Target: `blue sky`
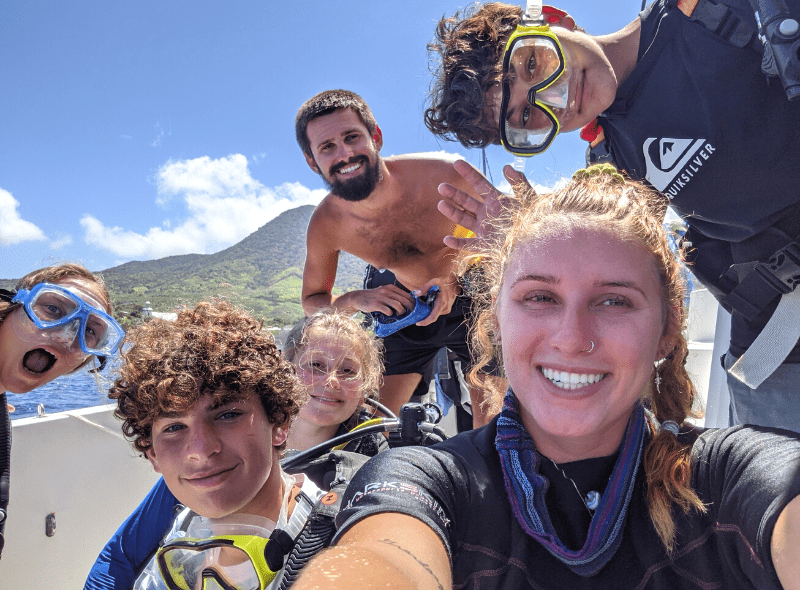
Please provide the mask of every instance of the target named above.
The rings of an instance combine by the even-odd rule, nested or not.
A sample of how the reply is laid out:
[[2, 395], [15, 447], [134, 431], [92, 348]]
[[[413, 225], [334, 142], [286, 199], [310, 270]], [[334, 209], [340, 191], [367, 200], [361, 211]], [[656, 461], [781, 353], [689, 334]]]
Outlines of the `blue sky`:
[[[383, 155], [440, 150], [461, 155], [477, 166], [481, 152], [433, 138], [421, 121], [430, 77], [426, 49], [437, 19], [464, 6], [465, 2], [435, 0], [314, 2], [165, 0], [59, 2], [7, 0], [0, 12], [0, 278], [16, 278], [41, 266], [64, 260], [81, 262], [97, 271], [131, 260], [147, 260], [176, 254], [217, 252], [237, 242], [285, 210], [308, 203], [316, 204], [325, 194], [323, 182], [307, 166], [294, 140], [294, 117], [303, 100], [328, 88], [346, 88], [360, 93], [372, 107], [384, 136]], [[641, 6], [640, 0], [563, 0], [559, 3], [591, 34], [611, 33], [634, 19]], [[527, 173], [533, 182], [550, 186], [583, 165], [585, 144], [574, 134], [561, 137], [547, 153], [527, 161]], [[511, 157], [499, 147], [486, 150], [494, 180]]]

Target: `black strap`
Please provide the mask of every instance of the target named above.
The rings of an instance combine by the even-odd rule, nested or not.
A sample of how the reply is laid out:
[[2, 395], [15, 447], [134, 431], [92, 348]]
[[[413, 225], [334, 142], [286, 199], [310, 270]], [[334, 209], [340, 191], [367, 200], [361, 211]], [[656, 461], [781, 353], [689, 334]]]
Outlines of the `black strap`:
[[692, 13], [690, 19], [702, 25], [708, 30], [735, 47], [743, 48], [751, 42], [756, 34], [755, 26], [740, 19], [731, 8], [723, 4], [718, 4], [710, 0], [700, 0]]
[[0, 556], [5, 543], [4, 532], [5, 525], [7, 518], [7, 509], [10, 498], [10, 478], [11, 444], [12, 440], [10, 416], [8, 410], [6, 392], [0, 393]]
[[586, 160], [587, 166], [598, 164], [607, 163], [616, 166], [609, 142], [605, 137], [594, 146], [588, 145], [586, 153]]
[[779, 296], [792, 292], [800, 283], [800, 244], [794, 240], [774, 253], [766, 263], [760, 262], [744, 278], [725, 298], [724, 303], [744, 316], [747, 320], [752, 321], [772, 302]]
[[310, 559], [323, 548], [329, 545], [336, 531], [335, 518], [340, 509], [344, 491], [355, 472], [369, 459], [365, 456], [345, 451], [332, 451], [325, 456], [315, 462], [335, 463], [335, 471], [329, 492], [318, 500], [310, 514], [306, 524], [296, 539], [295, 544], [287, 559], [279, 590], [288, 590]]

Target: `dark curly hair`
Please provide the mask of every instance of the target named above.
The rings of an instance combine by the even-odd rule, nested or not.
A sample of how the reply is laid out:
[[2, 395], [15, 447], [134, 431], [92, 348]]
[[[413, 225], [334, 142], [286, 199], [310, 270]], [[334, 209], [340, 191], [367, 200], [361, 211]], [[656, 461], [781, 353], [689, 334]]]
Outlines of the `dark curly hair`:
[[336, 110], [351, 108], [356, 112], [362, 122], [366, 127], [370, 135], [373, 135], [377, 127], [377, 123], [371, 110], [362, 97], [351, 91], [339, 89], [322, 91], [306, 101], [299, 109], [295, 121], [296, 139], [304, 154], [312, 157], [311, 147], [307, 134], [308, 123], [315, 118], [329, 114]]
[[262, 329], [262, 325], [245, 311], [222, 299], [213, 299], [199, 303], [194, 309], [183, 308], [174, 322], [154, 319], [127, 334], [121, 374], [110, 390], [109, 397], [118, 401], [115, 415], [123, 421], [122, 430], [138, 451], [144, 453], [150, 448], [153, 421], [165, 414], [180, 414], [192, 408], [202, 395], [209, 394], [219, 403], [224, 404], [252, 393], [259, 397], [268, 419], [273, 424], [284, 424], [292, 420], [298, 413], [304, 394], [291, 363], [284, 359], [270, 334]]
[[501, 142], [496, 122], [486, 119], [485, 95], [502, 77], [501, 59], [507, 41], [522, 18], [523, 11], [520, 6], [493, 2], [482, 5], [476, 4], [447, 18], [442, 18], [437, 25], [434, 40], [428, 46], [434, 77], [429, 95], [430, 107], [425, 110], [424, 116], [425, 124], [432, 133], [448, 140], [456, 140], [466, 147], [483, 147]]

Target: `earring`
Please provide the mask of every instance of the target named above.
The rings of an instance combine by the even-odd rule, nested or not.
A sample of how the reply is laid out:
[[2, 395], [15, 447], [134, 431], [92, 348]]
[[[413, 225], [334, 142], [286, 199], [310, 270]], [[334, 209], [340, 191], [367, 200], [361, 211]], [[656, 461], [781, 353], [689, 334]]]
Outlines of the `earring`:
[[655, 372], [655, 383], [656, 389], [659, 394], [661, 393], [660, 388], [661, 378], [659, 373], [658, 372], [658, 364], [654, 362]]

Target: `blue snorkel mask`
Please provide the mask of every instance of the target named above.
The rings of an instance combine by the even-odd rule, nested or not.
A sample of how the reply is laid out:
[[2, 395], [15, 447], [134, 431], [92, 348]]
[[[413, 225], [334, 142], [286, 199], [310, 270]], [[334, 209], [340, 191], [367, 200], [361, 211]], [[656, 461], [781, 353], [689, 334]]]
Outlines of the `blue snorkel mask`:
[[87, 355], [106, 356], [116, 353], [124, 337], [124, 330], [108, 313], [87, 303], [76, 294], [60, 286], [48, 283], [39, 283], [29, 290], [21, 289], [9, 299], [11, 303], [22, 305], [29, 319], [47, 336], [68, 346], [77, 341], [81, 350]]

